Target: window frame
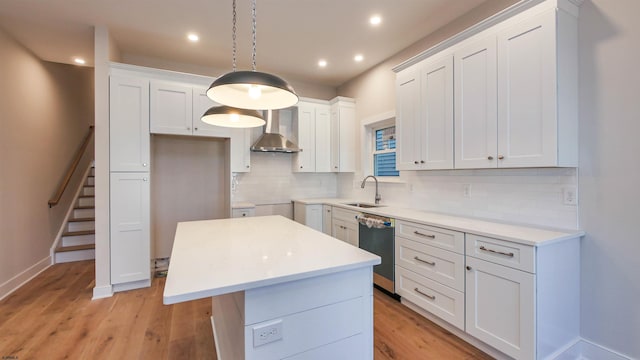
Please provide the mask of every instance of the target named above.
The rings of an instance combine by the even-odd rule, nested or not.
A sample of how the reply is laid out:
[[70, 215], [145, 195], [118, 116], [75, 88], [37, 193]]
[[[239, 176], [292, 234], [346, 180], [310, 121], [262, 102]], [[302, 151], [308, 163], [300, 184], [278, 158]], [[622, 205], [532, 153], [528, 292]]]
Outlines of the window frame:
[[[392, 149], [377, 150], [377, 138], [376, 134], [378, 130], [380, 130], [392, 127], [396, 127], [395, 118], [391, 121], [384, 121], [370, 125], [370, 134], [369, 138], [370, 144], [370, 151], [368, 156], [369, 158], [371, 173], [377, 177], [383, 179], [400, 179], [400, 173], [397, 169], [397, 137], [395, 137], [396, 143], [396, 147]], [[398, 171], [398, 175], [389, 175], [381, 176], [375, 175], [375, 155], [380, 154], [386, 154], [389, 153], [396, 153], [396, 171]]]

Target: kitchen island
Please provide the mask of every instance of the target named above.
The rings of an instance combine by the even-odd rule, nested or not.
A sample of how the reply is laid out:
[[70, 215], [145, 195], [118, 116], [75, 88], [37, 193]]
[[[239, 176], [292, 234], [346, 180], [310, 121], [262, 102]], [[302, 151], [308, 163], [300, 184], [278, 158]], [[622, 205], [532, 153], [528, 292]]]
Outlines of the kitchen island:
[[164, 304], [170, 304], [212, 297], [212, 323], [218, 359], [373, 359], [373, 306], [372, 267], [380, 263], [379, 257], [281, 216], [259, 217], [186, 222], [178, 223], [164, 294]]

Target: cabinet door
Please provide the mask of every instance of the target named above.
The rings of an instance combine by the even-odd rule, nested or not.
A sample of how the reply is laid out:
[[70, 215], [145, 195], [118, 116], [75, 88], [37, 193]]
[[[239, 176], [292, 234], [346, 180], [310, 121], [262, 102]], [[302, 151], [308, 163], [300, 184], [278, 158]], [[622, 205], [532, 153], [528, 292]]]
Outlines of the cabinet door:
[[233, 172], [250, 172], [250, 152], [251, 130], [242, 128], [230, 128], [231, 142], [230, 148], [231, 170]]
[[517, 359], [535, 359], [535, 275], [467, 256], [466, 261], [467, 266], [466, 285], [466, 332], [480, 340]]
[[328, 205], [323, 205], [323, 232], [328, 235], [332, 235], [332, 207]]
[[143, 79], [115, 76], [110, 76], [110, 171], [149, 171], [150, 147], [149, 122], [149, 82]]
[[355, 223], [345, 222], [344, 227], [345, 225], [345, 239], [344, 241], [356, 247], [360, 246], [359, 245], [359, 227], [358, 223]]
[[345, 226], [346, 222], [343, 220], [333, 218], [332, 223], [332, 236], [342, 241], [348, 242], [347, 241], [347, 231], [346, 233], [347, 227]]
[[110, 196], [110, 204], [111, 208], [110, 219], [111, 284], [117, 284], [150, 279], [150, 190], [148, 173], [111, 173]]
[[351, 104], [344, 104], [346, 105], [339, 104], [339, 144], [340, 142], [339, 151], [339, 172], [355, 172], [355, 155], [356, 151], [355, 147], [356, 131], [355, 107]]
[[293, 127], [294, 136], [298, 146], [301, 150], [293, 155], [293, 161], [292, 172], [315, 172], [315, 109], [313, 104], [303, 103], [299, 103], [297, 111], [298, 112], [297, 121], [294, 122]]
[[224, 138], [230, 138], [230, 132], [229, 128], [211, 125], [202, 121], [201, 118], [204, 113], [210, 108], [219, 105], [207, 97], [206, 92], [207, 88], [199, 87], [193, 87], [193, 112], [192, 117], [193, 131], [193, 135]]
[[453, 55], [425, 63], [421, 71], [420, 112], [420, 126], [421, 136], [419, 145], [420, 151], [418, 160], [420, 163], [418, 169], [453, 169]]
[[150, 129], [151, 133], [184, 135], [192, 135], [192, 87], [168, 82], [151, 81], [150, 106]]
[[330, 124], [331, 128], [330, 131], [331, 135], [330, 148], [330, 166], [333, 172], [340, 172], [340, 125], [339, 110], [338, 106], [334, 104], [330, 109]]
[[498, 167], [518, 167], [557, 166], [557, 107], [556, 70], [555, 11], [551, 10], [512, 26], [498, 34], [498, 160]]
[[398, 73], [396, 81], [396, 116], [397, 148], [396, 153], [397, 157], [396, 170], [415, 170], [419, 162], [420, 130], [419, 126], [420, 112], [420, 79], [418, 69], [411, 68]]
[[331, 128], [330, 109], [329, 105], [317, 105], [315, 111], [315, 164], [316, 172], [332, 172], [331, 163]]
[[306, 225], [314, 229], [319, 231], [323, 231], [323, 209], [321, 204], [314, 204], [310, 205], [305, 205], [305, 225]]
[[455, 168], [491, 168], [497, 166], [497, 119], [496, 40], [494, 35], [470, 44], [454, 54], [455, 92], [455, 132]]

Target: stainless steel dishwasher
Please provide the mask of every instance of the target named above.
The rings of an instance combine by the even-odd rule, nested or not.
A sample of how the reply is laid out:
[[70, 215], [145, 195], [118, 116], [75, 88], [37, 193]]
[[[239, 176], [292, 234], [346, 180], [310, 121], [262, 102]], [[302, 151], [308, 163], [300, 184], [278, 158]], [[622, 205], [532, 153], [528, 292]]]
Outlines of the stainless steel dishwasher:
[[394, 247], [394, 235], [395, 221], [391, 218], [375, 215], [362, 213], [357, 216], [359, 224], [359, 247], [364, 250], [368, 251], [381, 257], [381, 264], [374, 266], [373, 271], [374, 284], [386, 290], [391, 294], [395, 294], [394, 275]]

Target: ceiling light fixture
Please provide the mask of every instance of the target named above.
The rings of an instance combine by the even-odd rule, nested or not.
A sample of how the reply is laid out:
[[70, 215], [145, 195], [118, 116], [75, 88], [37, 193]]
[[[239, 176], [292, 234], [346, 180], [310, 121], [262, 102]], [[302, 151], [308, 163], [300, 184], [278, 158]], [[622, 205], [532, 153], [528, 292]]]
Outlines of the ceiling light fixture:
[[321, 67], [326, 67], [327, 65], [327, 61], [323, 59], [322, 59], [318, 61], [318, 66]]
[[378, 15], [373, 15], [369, 20], [370, 24], [376, 26], [380, 24], [381, 22], [381, 17]]
[[76, 57], [73, 59], [74, 63], [81, 65], [87, 64], [86, 63], [86, 62], [83, 58], [77, 57]]
[[189, 33], [187, 36], [187, 39], [191, 42], [198, 42], [199, 40], [199, 36], [197, 34], [193, 33]]
[[[265, 120], [256, 109], [248, 109], [230, 106], [214, 106], [209, 109], [202, 115], [201, 120], [206, 123], [217, 126], [236, 128], [248, 128], [261, 126], [265, 124]], [[237, 16], [236, 11], [236, 0], [233, 0], [233, 70], [235, 75], [236, 65], [236, 20]], [[261, 97], [261, 89], [254, 86], [253, 88], [249, 87], [245, 92], [249, 98]], [[219, 79], [218, 78], [211, 86], [207, 92], [207, 96], [215, 101], [212, 97], [210, 92]], [[254, 31], [254, 60], [255, 58], [255, 29]], [[255, 12], [255, 2], [254, 4], [254, 14]], [[254, 21], [254, 30], [255, 28], [255, 19]]]
[[354, 61], [359, 62], [363, 61], [364, 57], [362, 56], [364, 55], [358, 54], [354, 56]]
[[233, 71], [222, 76], [214, 81], [207, 91], [207, 96], [218, 103], [238, 108], [257, 110], [281, 109], [294, 105], [298, 102], [298, 98], [292, 86], [278, 76], [256, 71], [256, 0], [252, 0], [252, 33], [253, 37], [252, 60], [252, 71], [236, 71], [236, 0], [233, 0], [233, 27], [232, 31], [233, 41]]

